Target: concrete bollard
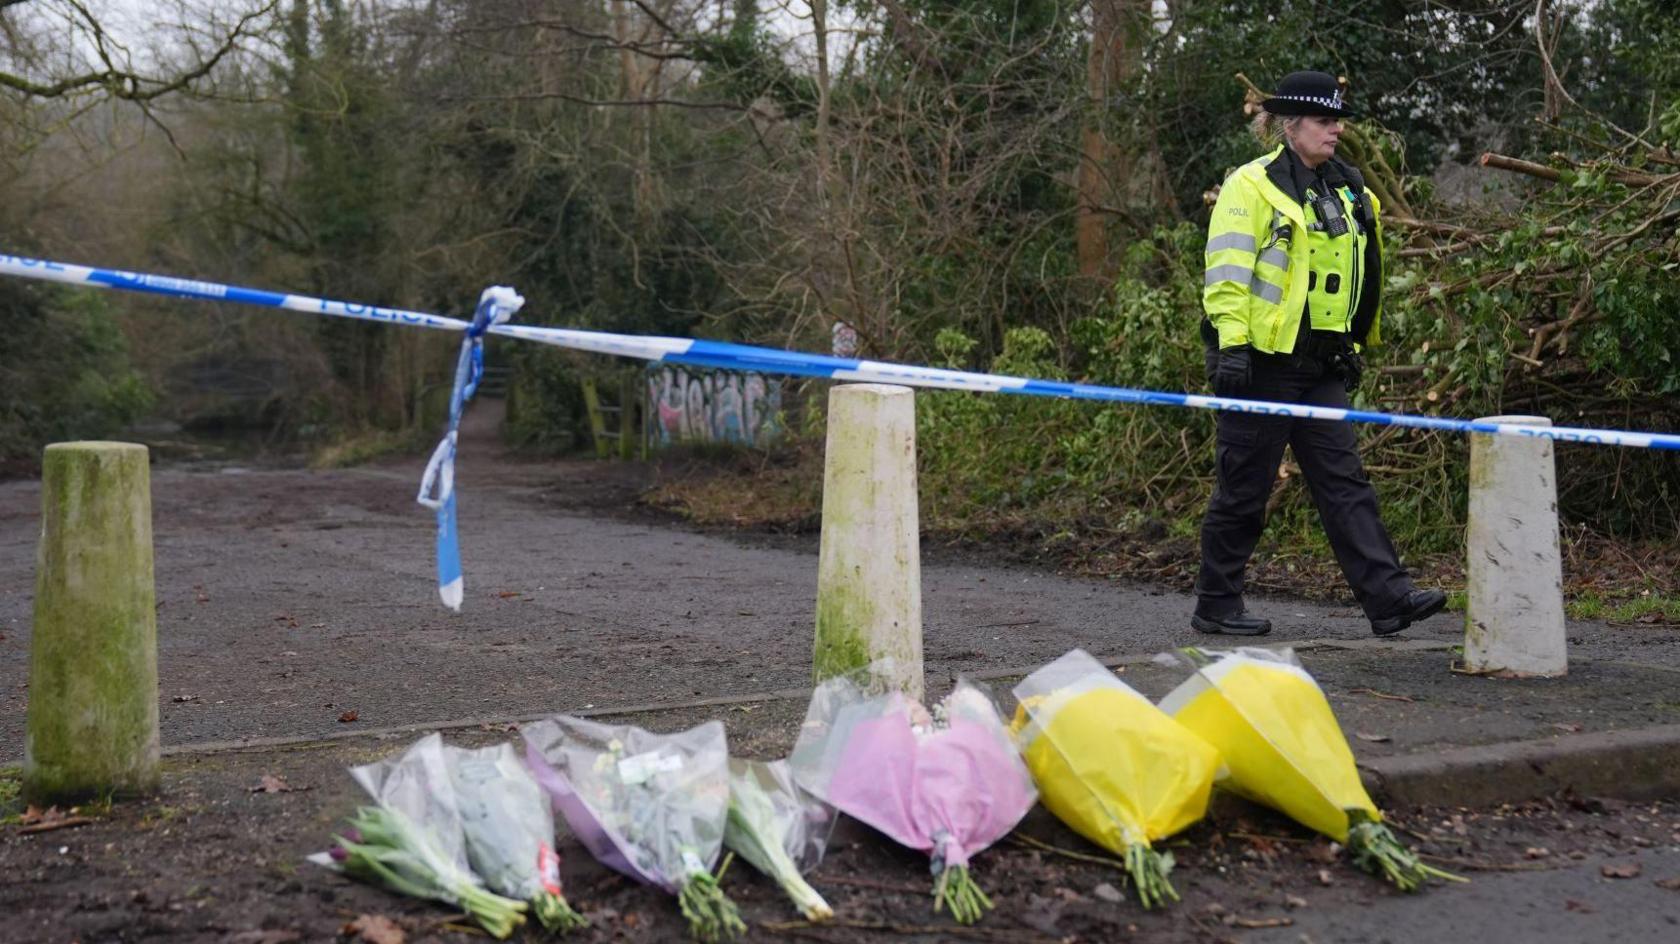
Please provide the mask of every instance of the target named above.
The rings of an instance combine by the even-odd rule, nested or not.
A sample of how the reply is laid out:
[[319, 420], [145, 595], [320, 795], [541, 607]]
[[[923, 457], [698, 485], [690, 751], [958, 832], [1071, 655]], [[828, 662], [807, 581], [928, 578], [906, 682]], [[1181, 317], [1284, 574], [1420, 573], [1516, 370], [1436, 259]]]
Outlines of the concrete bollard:
[[43, 459], [43, 520], [38, 555], [24, 757], [24, 793], [32, 803], [66, 803], [95, 796], [140, 794], [156, 789], [159, 773], [158, 691], [148, 450], [142, 445], [110, 442], [77, 442], [48, 445]]
[[881, 681], [919, 700], [923, 694], [923, 669], [918, 507], [916, 469], [914, 394], [910, 388], [880, 384], [849, 384], [832, 387], [829, 398], [814, 654], [814, 676], [817, 681], [861, 668], [881, 659], [892, 659], [890, 675]]
[[[1562, 594], [1554, 450], [1552, 439], [1472, 433], [1471, 444], [1467, 554], [1467, 608], [1465, 624], [1465, 667], [1473, 673], [1520, 677], [1560, 677], [1567, 673], [1567, 646]], [[1478, 422], [1550, 427], [1550, 420], [1541, 416], [1486, 417]]]

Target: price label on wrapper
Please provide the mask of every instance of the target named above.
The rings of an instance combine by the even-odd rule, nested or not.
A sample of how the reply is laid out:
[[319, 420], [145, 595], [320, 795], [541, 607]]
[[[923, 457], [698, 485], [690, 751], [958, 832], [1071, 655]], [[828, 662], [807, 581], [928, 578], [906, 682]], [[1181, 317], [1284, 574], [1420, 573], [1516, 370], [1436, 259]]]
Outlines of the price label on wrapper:
[[539, 845], [537, 860], [537, 873], [540, 883], [545, 891], [557, 896], [561, 894], [560, 874], [559, 867], [559, 856], [548, 844], [544, 843]]
[[619, 777], [623, 783], [630, 785], [642, 784], [657, 774], [680, 770], [684, 764], [681, 754], [654, 751], [624, 758], [618, 762]]
[[681, 858], [685, 871], [689, 874], [704, 874], [710, 871], [694, 852], [685, 848], [681, 852]]

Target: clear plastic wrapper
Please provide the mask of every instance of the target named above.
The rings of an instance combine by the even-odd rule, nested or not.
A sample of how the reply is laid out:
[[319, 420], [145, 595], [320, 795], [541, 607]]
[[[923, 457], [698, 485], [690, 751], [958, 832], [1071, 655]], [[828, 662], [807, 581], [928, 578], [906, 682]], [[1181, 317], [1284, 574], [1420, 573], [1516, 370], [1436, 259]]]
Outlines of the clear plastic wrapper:
[[554, 821], [550, 802], [512, 745], [505, 743], [478, 749], [444, 746], [444, 757], [456, 794], [468, 861], [489, 889], [508, 897], [529, 902], [530, 910], [549, 931], [566, 932], [588, 924], [564, 899], [560, 876], [560, 858], [554, 847]]
[[694, 935], [705, 942], [735, 936], [745, 930], [734, 905], [723, 895], [711, 873], [720, 855], [729, 805], [729, 775], [725, 728], [716, 720], [676, 734], [656, 734], [631, 726], [610, 726], [566, 715], [522, 727], [526, 760], [533, 775], [579, 840], [604, 864], [632, 878], [674, 893]]
[[1074, 650], [1026, 677], [1014, 690], [1019, 706], [1011, 729], [1048, 809], [1082, 836], [1122, 857], [1141, 902], [1149, 908], [1179, 898], [1168, 878], [1173, 865], [1172, 855], [1154, 851], [1152, 844], [1193, 824], [1204, 815], [1220, 764], [1217, 749], [1160, 710], [1082, 650]]
[[400, 755], [350, 769], [351, 776], [375, 800], [375, 805], [361, 808], [351, 820], [351, 828], [334, 837], [338, 845], [326, 853], [310, 856], [310, 860], [410, 896], [435, 899], [464, 907], [490, 934], [503, 939], [524, 921], [525, 903], [487, 891], [470, 868], [458, 801], [439, 734], [423, 737]]
[[969, 858], [1006, 835], [1037, 801], [1033, 783], [988, 695], [964, 680], [931, 712], [899, 691], [877, 692], [845, 676], [825, 681], [815, 692], [790, 763], [799, 784], [829, 803], [910, 848], [927, 851], [932, 861], [936, 910], [949, 904], [953, 917], [966, 924], [977, 920], [991, 904], [969, 875]]
[[1230, 776], [1219, 785], [1279, 811], [1348, 847], [1357, 865], [1383, 876], [1407, 892], [1415, 890], [1430, 878], [1463, 880], [1423, 863], [1382, 824], [1382, 815], [1365, 790], [1348, 743], [1322, 690], [1289, 650], [1241, 649], [1229, 652], [1186, 651], [1199, 666], [1189, 678], [1163, 700], [1160, 708], [1219, 749]]
[[820, 862], [837, 815], [833, 808], [797, 785], [786, 761], [764, 762], [730, 759], [731, 795], [729, 817], [724, 839], [725, 845], [767, 876], [777, 881], [808, 920], [821, 921], [832, 917], [832, 908], [802, 877]]

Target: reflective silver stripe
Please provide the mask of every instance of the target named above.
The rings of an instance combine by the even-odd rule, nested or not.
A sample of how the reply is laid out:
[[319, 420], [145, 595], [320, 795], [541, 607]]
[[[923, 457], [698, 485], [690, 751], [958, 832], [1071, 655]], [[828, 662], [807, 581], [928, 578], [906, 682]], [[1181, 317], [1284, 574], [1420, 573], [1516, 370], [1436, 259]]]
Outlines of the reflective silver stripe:
[[1224, 264], [1206, 268], [1204, 286], [1210, 286], [1220, 282], [1232, 282], [1245, 283], [1250, 281], [1253, 277], [1253, 272], [1250, 267], [1236, 264]]
[[1287, 251], [1279, 248], [1271, 248], [1260, 254], [1258, 261], [1268, 263], [1285, 271], [1289, 269], [1290, 261]]
[[1234, 249], [1242, 250], [1252, 253], [1257, 251], [1257, 244], [1255, 239], [1251, 234], [1236, 232], [1227, 232], [1214, 237], [1207, 242], [1206, 252], [1210, 254], [1221, 250]]
[[1257, 278], [1250, 285], [1251, 293], [1262, 300], [1272, 304], [1277, 304], [1281, 302], [1285, 290], [1281, 287]]

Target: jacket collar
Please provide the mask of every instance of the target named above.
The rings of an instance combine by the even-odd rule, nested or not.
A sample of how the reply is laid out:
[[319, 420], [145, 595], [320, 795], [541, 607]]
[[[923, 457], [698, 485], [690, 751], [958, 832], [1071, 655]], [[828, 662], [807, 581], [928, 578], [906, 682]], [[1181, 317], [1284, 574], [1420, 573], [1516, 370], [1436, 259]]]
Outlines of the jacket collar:
[[1270, 155], [1265, 168], [1266, 175], [1277, 188], [1299, 204], [1305, 202], [1305, 190], [1321, 177], [1334, 181], [1338, 173], [1356, 193], [1364, 191], [1363, 175], [1354, 166], [1338, 157], [1333, 157], [1318, 171], [1308, 168], [1287, 144], [1282, 144]]

